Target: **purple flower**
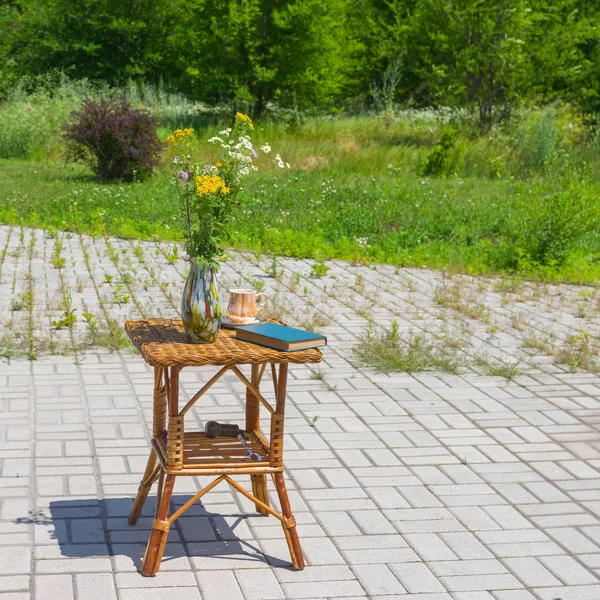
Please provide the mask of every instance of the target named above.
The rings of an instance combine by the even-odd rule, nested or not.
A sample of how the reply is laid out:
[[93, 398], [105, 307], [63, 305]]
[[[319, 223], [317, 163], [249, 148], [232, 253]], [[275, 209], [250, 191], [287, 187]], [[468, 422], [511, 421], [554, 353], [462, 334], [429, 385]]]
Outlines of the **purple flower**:
[[182, 171], [180, 175], [180, 178], [185, 181], [187, 181], [189, 178], [189, 173], [185, 171]]
[[259, 155], [258, 154], [253, 148], [252, 153], [253, 158], [255, 158]]

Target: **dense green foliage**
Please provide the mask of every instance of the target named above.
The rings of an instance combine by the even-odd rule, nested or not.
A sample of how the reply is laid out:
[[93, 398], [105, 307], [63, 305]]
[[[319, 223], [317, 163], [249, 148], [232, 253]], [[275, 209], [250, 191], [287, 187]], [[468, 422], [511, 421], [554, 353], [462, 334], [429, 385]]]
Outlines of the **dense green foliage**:
[[191, 0], [185, 3], [153, 0], [0, 0], [0, 94], [7, 94], [16, 81], [28, 76], [28, 85], [35, 86], [36, 76], [61, 71], [70, 77], [121, 85], [132, 79], [164, 84], [196, 101], [225, 105], [257, 115], [276, 106], [294, 109], [345, 110], [374, 105], [388, 109], [394, 102], [425, 106], [469, 108], [484, 131], [524, 102], [543, 103], [560, 100], [590, 114], [600, 109], [600, 4], [583, 0], [329, 0]]

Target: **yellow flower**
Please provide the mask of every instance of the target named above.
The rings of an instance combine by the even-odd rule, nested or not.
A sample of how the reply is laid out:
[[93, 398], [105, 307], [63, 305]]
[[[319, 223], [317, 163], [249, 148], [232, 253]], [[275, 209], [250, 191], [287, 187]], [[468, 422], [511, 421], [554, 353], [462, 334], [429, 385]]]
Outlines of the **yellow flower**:
[[194, 129], [192, 128], [187, 128], [185, 129], [176, 129], [174, 133], [165, 140], [170, 144], [173, 144], [189, 137], [193, 135]]
[[219, 168], [223, 165], [222, 164], [221, 162], [217, 162], [215, 166], [218, 168]]
[[235, 116], [235, 119], [237, 123], [243, 123], [247, 125], [250, 130], [254, 130], [254, 128], [251, 118], [246, 115], [242, 113], [238, 112], [237, 112]]
[[226, 186], [225, 182], [220, 176], [215, 175], [196, 176], [196, 192], [199, 197], [209, 194], [214, 194], [220, 192], [223, 194], [227, 194], [230, 192], [230, 188]]

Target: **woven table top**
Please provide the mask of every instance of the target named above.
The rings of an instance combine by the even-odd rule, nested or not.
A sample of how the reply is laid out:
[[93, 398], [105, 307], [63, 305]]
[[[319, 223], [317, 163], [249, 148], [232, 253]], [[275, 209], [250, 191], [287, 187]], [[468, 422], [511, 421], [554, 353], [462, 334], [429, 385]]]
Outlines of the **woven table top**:
[[181, 366], [223, 365], [267, 363], [319, 363], [323, 355], [319, 349], [313, 349], [291, 352], [283, 352], [236, 339], [234, 330], [220, 329], [216, 342], [209, 344], [196, 344], [188, 343], [181, 320], [149, 319], [151, 320], [126, 321], [125, 329], [134, 345], [149, 365], [162, 367]]

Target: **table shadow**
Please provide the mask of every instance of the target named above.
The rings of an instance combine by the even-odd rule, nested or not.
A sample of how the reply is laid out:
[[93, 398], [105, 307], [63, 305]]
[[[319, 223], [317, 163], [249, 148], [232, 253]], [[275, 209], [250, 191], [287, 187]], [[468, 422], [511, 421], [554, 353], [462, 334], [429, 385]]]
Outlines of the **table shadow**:
[[[153, 518], [156, 497], [149, 496], [138, 522], [131, 526], [127, 520], [134, 498], [121, 497], [101, 499], [86, 498], [50, 501], [48, 510], [31, 511], [27, 518], [19, 518], [16, 523], [34, 524], [36, 547], [44, 546], [40, 558], [59, 558], [124, 557], [130, 560], [139, 572]], [[245, 529], [244, 524], [249, 517], [264, 519], [256, 513], [228, 516], [207, 511], [201, 502], [197, 502], [172, 526], [162, 563], [166, 565], [170, 562], [186, 558], [206, 559], [206, 569], [210, 568], [211, 559], [225, 559], [232, 562], [260, 562], [279, 567], [291, 567], [290, 563], [264, 553], [253, 540], [240, 539], [234, 531], [239, 527]], [[190, 499], [189, 495], [173, 495], [170, 513]], [[125, 560], [122, 569], [117, 565], [117, 570], [129, 570]], [[56, 542], [61, 556], [55, 555]], [[205, 568], [201, 562], [199, 568]]]

